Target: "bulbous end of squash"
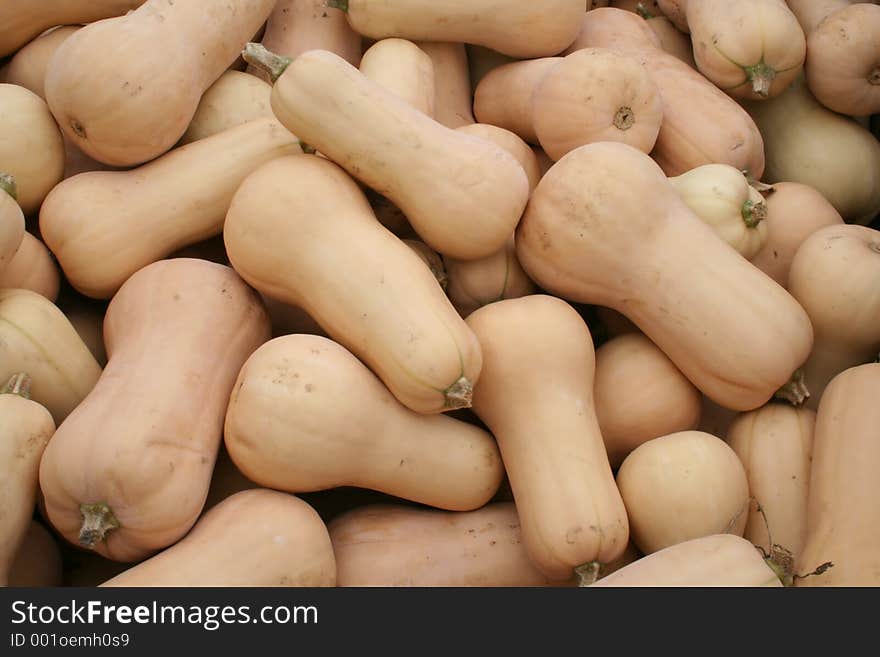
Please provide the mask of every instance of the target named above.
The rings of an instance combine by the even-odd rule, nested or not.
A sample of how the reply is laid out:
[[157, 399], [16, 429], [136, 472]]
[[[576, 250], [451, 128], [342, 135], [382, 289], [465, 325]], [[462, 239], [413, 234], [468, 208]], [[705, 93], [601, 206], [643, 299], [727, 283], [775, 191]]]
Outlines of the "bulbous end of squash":
[[267, 49], [259, 43], [249, 42], [242, 53], [242, 57], [246, 62], [267, 73], [274, 84], [292, 62], [292, 58], [276, 54]]
[[4, 173], [0, 173], [0, 190], [10, 195], [13, 199], [17, 201], [17, 188], [14, 177], [12, 175]]
[[107, 534], [121, 526], [109, 506], [104, 502], [90, 504], [84, 503], [79, 506], [83, 520], [78, 539], [79, 543], [85, 547], [92, 548], [98, 543], [104, 540]]
[[445, 403], [446, 410], [454, 410], [462, 408], [470, 408], [472, 403], [473, 385], [466, 377], [460, 377], [457, 381], [444, 391]]
[[574, 573], [579, 587], [585, 587], [594, 584], [599, 578], [601, 568], [601, 564], [595, 560], [579, 566], [574, 569]]
[[0, 394], [12, 394], [17, 395], [26, 399], [30, 399], [30, 390], [32, 381], [29, 375], [25, 373], [18, 373], [13, 375], [7, 383], [0, 390]]
[[802, 405], [810, 397], [810, 393], [805, 383], [804, 372], [802, 369], [798, 369], [794, 373], [789, 381], [784, 385], [775, 393], [774, 398], [781, 399], [787, 401], [797, 407]]

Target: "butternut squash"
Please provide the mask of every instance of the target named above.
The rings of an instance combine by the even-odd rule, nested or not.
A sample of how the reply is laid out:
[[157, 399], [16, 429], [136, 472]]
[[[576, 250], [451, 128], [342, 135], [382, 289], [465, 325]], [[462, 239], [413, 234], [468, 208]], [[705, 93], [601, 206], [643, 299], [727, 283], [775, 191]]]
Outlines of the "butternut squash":
[[688, 65], [662, 50], [659, 39], [643, 19], [630, 12], [611, 8], [599, 8], [584, 15], [581, 32], [568, 51], [589, 47], [615, 49], [640, 61], [659, 90], [663, 106], [663, 119], [652, 155], [668, 176], [676, 176], [704, 164], [715, 163], [729, 164], [739, 170], [745, 170], [756, 179], [761, 179], [764, 171], [764, 148], [762, 136], [754, 122], [736, 102]]
[[633, 542], [646, 555], [679, 543], [709, 535], [729, 533], [742, 537], [748, 518], [749, 492], [747, 475], [736, 453], [723, 441], [712, 435], [697, 431], [683, 431], [656, 438], [636, 447], [624, 460], [617, 474], [617, 484], [626, 506]]
[[673, 24], [669, 19], [661, 15], [646, 18], [647, 24], [655, 33], [659, 39], [661, 48], [666, 52], [672, 55], [692, 68], [696, 69], [696, 64], [690, 39]]
[[357, 33], [376, 39], [399, 37], [410, 39], [470, 43], [484, 46], [513, 57], [534, 58], [556, 54], [568, 46], [576, 36], [578, 18], [584, 11], [584, 0], [543, 0], [539, 12], [530, 0], [500, 2], [496, 0], [472, 0], [464, 4], [459, 0], [417, 0], [405, 3], [391, 3], [372, 0], [328, 0], [327, 6], [339, 8], [346, 12], [349, 23]]
[[609, 466], [593, 403], [594, 350], [590, 331], [576, 311], [563, 301], [543, 294], [492, 303], [472, 313], [466, 321], [479, 337], [484, 356], [483, 372], [474, 392], [473, 409], [497, 439], [521, 521], [524, 545], [533, 564], [551, 580], [569, 580], [575, 572], [615, 560], [626, 548], [628, 536], [627, 516]]
[[435, 96], [435, 76], [432, 58], [415, 44], [404, 39], [388, 38], [378, 41], [364, 52], [359, 69], [362, 74], [390, 91], [416, 109], [430, 117], [434, 118]]
[[40, 458], [55, 429], [55, 425], [51, 415], [43, 406], [29, 399], [30, 378], [22, 373], [13, 376], [0, 391], [0, 496], [0, 586], [7, 586], [10, 575], [10, 569], [21, 544], [27, 534], [35, 506]]
[[[247, 178], [236, 193], [225, 222], [224, 237], [230, 260], [242, 277], [261, 292], [307, 311], [335, 341], [346, 347], [375, 372], [399, 401], [418, 413], [436, 413], [470, 405], [472, 387], [479, 377], [481, 362], [479, 342], [457, 314], [432, 273], [408, 247], [379, 224], [359, 187], [340, 167], [319, 156], [295, 156], [272, 161]], [[333, 258], [314, 245], [333, 244]]]
[[707, 164], [668, 180], [688, 207], [702, 220], [711, 227], [717, 235], [749, 260], [760, 251], [767, 239], [766, 215], [767, 209], [764, 198], [758, 190], [751, 186], [741, 172], [728, 165], [718, 164]]
[[59, 548], [49, 532], [37, 521], [32, 520], [9, 569], [9, 576], [8, 585], [12, 587], [59, 587], [62, 583], [62, 563]]
[[[201, 96], [235, 60], [244, 45], [267, 18], [275, 4], [274, 0], [239, 0], [233, 12], [228, 5], [208, 0], [148, 0], [127, 15], [90, 24], [63, 42], [50, 62], [45, 84], [46, 97], [50, 108], [62, 130], [74, 144], [92, 158], [109, 165], [134, 166], [153, 159], [169, 150], [185, 132], [197, 108]], [[119, 57], [120, 52], [131, 53], [129, 57]]]
[[327, 528], [313, 508], [298, 498], [275, 491], [259, 489], [240, 492], [221, 502], [202, 517], [189, 534], [170, 548], [103, 583], [101, 587], [326, 587], [336, 585], [336, 564]]
[[27, 89], [41, 98], [45, 101], [45, 78], [49, 62], [57, 49], [67, 38], [80, 29], [78, 25], [65, 25], [51, 30], [35, 39], [23, 47], [10, 61], [6, 70], [5, 82], [21, 86]]
[[617, 141], [628, 144], [647, 153], [654, 149], [663, 116], [663, 107], [658, 89], [643, 66], [634, 58], [603, 48], [585, 48], [568, 55], [547, 73], [534, 89], [532, 101], [532, 111], [535, 133], [543, 149], [554, 161], [580, 145], [600, 141]]
[[200, 260], [176, 259], [150, 264], [131, 277], [112, 300], [105, 316], [104, 331], [109, 363], [94, 389], [58, 429], [41, 462], [40, 483], [49, 520], [66, 539], [117, 561], [135, 561], [176, 542], [190, 529], [203, 507], [222, 434], [224, 412], [236, 376], [245, 359], [269, 337], [269, 320], [258, 297], [230, 268]]
[[494, 503], [475, 511], [456, 513], [389, 505], [373, 505], [355, 509], [333, 519], [328, 526], [337, 562], [338, 578], [337, 585], [343, 587], [519, 587], [548, 586], [554, 584], [531, 562], [523, 544], [523, 537], [516, 509], [512, 503]]
[[448, 284], [448, 280], [444, 264], [442, 258], [421, 241], [412, 239], [404, 239], [403, 241], [424, 263], [429, 269], [436, 279], [442, 289], [446, 292]]
[[538, 162], [537, 155], [527, 143], [514, 133], [510, 131], [491, 124], [473, 123], [457, 128], [457, 131], [474, 136], [483, 138], [493, 142], [508, 152], [519, 162], [526, 174], [529, 184], [529, 193], [534, 190], [542, 174]]
[[806, 39], [796, 17], [782, 0], [739, 0], [735, 3], [724, 0], [698, 0], [687, 4], [687, 19], [692, 41], [695, 61], [700, 72], [722, 89], [734, 96], [742, 98], [763, 99], [779, 95], [802, 72], [806, 53]]
[[456, 128], [475, 123], [472, 108], [472, 96], [467, 55], [465, 45], [461, 43], [422, 41], [416, 44], [431, 58], [434, 70], [435, 92], [434, 118], [443, 125], [449, 128]]
[[26, 369], [31, 379], [31, 398], [48, 409], [58, 425], [85, 398], [100, 376], [101, 368], [64, 315], [51, 301], [32, 291], [20, 289], [0, 289], [0, 381]]
[[45, 0], [39, 3], [27, 2], [6, 2], [0, 10], [0, 22], [4, 27], [0, 41], [0, 58], [13, 53], [49, 28], [60, 25], [93, 22], [102, 19], [123, 14], [142, 4], [144, 0]]
[[810, 395], [806, 406], [815, 409], [828, 382], [842, 371], [874, 360], [880, 350], [880, 295], [877, 290], [880, 277], [880, 231], [858, 225], [837, 225], [827, 227], [815, 232], [800, 245], [792, 263], [789, 278], [789, 290], [809, 315], [815, 334], [813, 349], [803, 368], [805, 383]]
[[51, 189], [62, 179], [65, 159], [63, 140], [56, 124], [46, 104], [40, 97], [24, 88], [13, 84], [0, 84], [0, 171], [13, 176], [16, 184], [17, 201], [26, 216], [35, 212]]
[[827, 17], [831, 14], [853, 4], [852, 0], [786, 0], [786, 3], [791, 11], [795, 14], [805, 34], [808, 35], [815, 30], [818, 25]]
[[[272, 110], [284, 126], [364, 183], [386, 197], [402, 211], [424, 242], [441, 254], [464, 259], [476, 259], [498, 251], [512, 232], [528, 199], [528, 182], [522, 168], [507, 152], [494, 145], [446, 128], [371, 80], [342, 59], [328, 51], [305, 52], [285, 69], [286, 61], [275, 71], [285, 70], [274, 86], [272, 98]], [[251, 48], [249, 52], [258, 59], [263, 56]]]
[[689, 33], [689, 28], [687, 20], [687, 15], [688, 0], [657, 0], [657, 5], [667, 18], [681, 31], [687, 34]]
[[833, 206], [817, 191], [812, 186], [791, 182], [782, 182], [774, 184], [765, 199], [767, 215], [765, 221], [767, 233], [763, 248], [751, 260], [752, 264], [759, 268], [787, 289], [791, 263], [799, 246], [812, 234], [823, 227], [842, 224], [843, 220]]
[[[731, 410], [750, 410], [764, 404], [806, 359], [812, 346], [812, 330], [806, 313], [788, 293], [729, 247], [683, 203], [656, 163], [640, 151], [620, 143], [595, 143], [576, 149], [560, 160], [542, 179], [516, 232], [517, 255], [524, 269], [540, 288], [574, 302], [598, 304], [619, 311], [636, 324], [704, 394]], [[638, 179], [640, 193], [633, 194], [633, 181]]]
[[56, 264], [51, 254], [44, 244], [30, 233], [25, 232], [19, 247], [0, 275], [0, 288], [8, 288], [23, 289], [33, 291], [51, 301], [55, 301], [58, 295], [60, 286], [60, 275]]
[[740, 537], [728, 533], [698, 538], [675, 545], [649, 555], [621, 569], [597, 582], [593, 586], [610, 587], [783, 587], [782, 582], [750, 542]]
[[674, 365], [659, 348], [641, 333], [633, 332], [613, 338], [597, 349], [594, 388], [596, 413], [611, 467], [617, 469], [629, 453], [644, 442], [672, 433], [696, 428], [700, 418], [700, 393]]
[[[328, 50], [337, 54], [354, 66], [359, 66], [362, 54], [362, 37], [350, 27], [343, 12], [331, 6], [324, 0], [278, 0], [266, 23], [266, 29], [261, 41], [263, 46], [272, 51], [294, 59], [304, 52], [314, 49]], [[270, 78], [262, 69], [249, 65], [246, 72], [268, 82]]]
[[13, 177], [6, 174], [0, 173], [0, 281], [5, 270], [9, 265], [20, 246], [25, 234], [25, 220], [21, 209], [16, 200], [16, 185]]
[[271, 85], [251, 75], [237, 71], [231, 70], [225, 72], [204, 94], [188, 127], [181, 140], [183, 145], [209, 137], [245, 123], [259, 119], [273, 117], [270, 105]]
[[770, 555], [783, 576], [783, 581], [792, 581], [794, 566], [803, 548], [806, 530], [807, 500], [811, 466], [815, 413], [807, 409], [793, 407], [787, 404], [768, 404], [760, 409], [739, 415], [727, 431], [727, 441], [740, 458], [746, 471], [752, 501], [744, 534], [747, 539]]
[[[273, 340], [259, 348], [242, 367], [225, 418], [225, 443], [232, 459], [247, 478], [263, 486], [296, 494], [348, 485], [372, 489], [438, 508], [462, 512], [486, 505], [498, 489], [504, 469], [493, 437], [475, 426], [440, 415], [419, 415], [400, 404], [373, 373], [345, 348], [320, 336], [292, 335]], [[346, 411], [340, 415], [338, 402], [346, 399]]]
[[810, 572], [829, 561], [834, 565], [821, 574], [795, 580], [796, 586], [880, 586], [880, 507], [875, 503], [879, 496], [877, 470], [880, 460], [880, 443], [877, 439], [877, 428], [880, 424], [880, 406], [876, 403], [880, 392], [880, 364], [868, 364], [846, 370], [833, 379], [823, 395], [817, 414], [813, 443], [813, 457], [807, 505], [806, 539], [798, 563], [797, 573]]
[[767, 159], [767, 167], [762, 179], [766, 183], [797, 182], [812, 186], [826, 198], [847, 222], [867, 224], [880, 212], [880, 144], [866, 129], [850, 118], [839, 115], [825, 108], [812, 96], [803, 79], [799, 78], [787, 91], [775, 98], [761, 102], [744, 101], [743, 105], [754, 119], [764, 136]]
[[248, 175], [262, 164], [278, 157], [302, 152], [298, 141], [272, 117], [247, 123], [175, 150], [144, 166], [125, 172], [90, 172], [64, 181], [53, 190], [40, 211], [40, 229], [46, 243], [55, 255], [72, 286], [85, 295], [95, 298], [109, 298], [136, 271], [186, 245], [198, 242], [221, 232], [225, 215], [237, 187]]

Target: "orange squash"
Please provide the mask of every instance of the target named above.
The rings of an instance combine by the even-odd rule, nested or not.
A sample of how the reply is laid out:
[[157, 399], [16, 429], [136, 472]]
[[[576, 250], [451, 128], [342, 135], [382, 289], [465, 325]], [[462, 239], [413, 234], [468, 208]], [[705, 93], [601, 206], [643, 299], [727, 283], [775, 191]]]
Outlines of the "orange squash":
[[467, 55], [464, 44], [447, 42], [421, 41], [416, 44], [431, 58], [434, 70], [435, 92], [434, 118], [443, 125], [450, 128], [456, 128], [475, 123], [472, 107], [472, 96]]
[[853, 0], [786, 0], [786, 3], [791, 11], [795, 14], [803, 30], [806, 35], [810, 35], [826, 17], [837, 11], [845, 8], [853, 4]]
[[239, 71], [229, 70], [224, 73], [213, 85], [206, 90], [190, 123], [180, 142], [183, 145], [209, 137], [245, 123], [263, 118], [273, 118], [270, 105], [271, 85], [253, 76]]
[[50, 301], [55, 301], [58, 295], [60, 286], [60, 274], [56, 263], [46, 246], [38, 239], [29, 233], [25, 232], [18, 249], [0, 274], [0, 288], [9, 288], [29, 290], [41, 295]]
[[81, 28], [74, 25], [65, 25], [51, 30], [35, 39], [26, 45], [11, 59], [5, 72], [5, 82], [23, 87], [45, 100], [45, 78], [49, 62], [57, 49], [66, 39]]
[[697, 68], [690, 39], [673, 24], [669, 19], [662, 15], [657, 15], [646, 20], [649, 27], [654, 31], [658, 38], [662, 49], [694, 69]]
[[378, 41], [365, 51], [360, 63], [359, 70], [363, 75], [377, 83], [429, 117], [434, 117], [435, 97], [435, 74], [432, 58], [411, 41], [398, 38], [388, 38]]

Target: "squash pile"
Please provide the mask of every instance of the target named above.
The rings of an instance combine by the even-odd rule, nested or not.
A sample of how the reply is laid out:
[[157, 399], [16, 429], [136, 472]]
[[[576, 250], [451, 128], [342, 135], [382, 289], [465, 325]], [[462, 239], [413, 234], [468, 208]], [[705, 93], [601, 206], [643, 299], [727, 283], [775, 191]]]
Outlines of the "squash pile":
[[35, 586], [880, 586], [880, 129], [880, 5], [842, 0], [532, 1], [214, 0], [14, 0], [0, 6], [0, 511], [0, 584]]

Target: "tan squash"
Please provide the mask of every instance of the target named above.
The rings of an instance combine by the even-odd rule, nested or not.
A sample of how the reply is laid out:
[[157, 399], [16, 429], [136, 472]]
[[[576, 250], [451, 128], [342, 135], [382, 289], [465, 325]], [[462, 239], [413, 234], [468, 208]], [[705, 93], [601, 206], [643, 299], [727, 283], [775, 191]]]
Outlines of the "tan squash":
[[336, 585], [336, 564], [326, 526], [313, 508], [298, 498], [275, 491], [258, 489], [240, 492], [224, 500], [203, 516], [188, 535], [170, 548], [103, 583], [102, 587], [326, 587]]
[[654, 148], [663, 116], [663, 107], [658, 89], [643, 66], [634, 58], [603, 48], [584, 48], [566, 56], [542, 78], [534, 90], [532, 100], [532, 115], [534, 130], [540, 144], [550, 157], [557, 160], [578, 146], [599, 141], [620, 141], [648, 153]]
[[569, 51], [589, 47], [615, 49], [640, 61], [659, 90], [664, 109], [663, 120], [652, 155], [668, 176], [676, 176], [704, 164], [713, 163], [729, 164], [739, 170], [747, 170], [755, 179], [761, 179], [764, 168], [764, 150], [762, 136], [754, 122], [736, 102], [688, 65], [662, 50], [659, 38], [643, 19], [630, 12], [612, 8], [600, 8], [584, 15], [581, 32]]
[[647, 441], [672, 433], [696, 428], [700, 419], [700, 393], [674, 365], [659, 348], [641, 333], [633, 332], [614, 337], [597, 349], [594, 388], [596, 412], [610, 464], [616, 470], [631, 451]]
[[543, 294], [492, 303], [471, 314], [466, 321], [478, 336], [484, 353], [484, 369], [474, 392], [473, 409], [497, 439], [522, 525], [523, 541], [532, 562], [551, 580], [570, 580], [574, 571], [613, 561], [625, 551], [628, 537], [628, 519], [608, 462], [593, 403], [594, 350], [589, 329], [575, 310], [563, 301]]
[[[362, 37], [350, 27], [343, 12], [331, 6], [324, 0], [277, 0], [274, 8], [267, 21], [265, 33], [260, 41], [269, 50], [294, 59], [304, 52], [314, 49], [328, 50], [337, 54], [354, 66], [359, 66], [362, 54]], [[262, 69], [249, 65], [246, 72], [268, 82], [270, 78]]]
[[414, 0], [404, 3], [376, 2], [372, 0], [328, 0], [327, 5], [345, 10], [349, 23], [357, 33], [376, 39], [399, 37], [408, 39], [471, 43], [487, 47], [513, 57], [534, 58], [556, 54], [568, 46], [576, 36], [578, 19], [585, 9], [583, 0], [543, 0], [538, 13], [530, 0], [515, 0], [500, 3], [496, 0], [472, 0], [464, 4], [459, 0]]
[[54, 304], [38, 293], [22, 289], [0, 289], [0, 380], [5, 381], [18, 372], [26, 370], [31, 378], [31, 399], [45, 406], [58, 424], [83, 400], [98, 380], [101, 369], [68, 320]]
[[745, 466], [752, 501], [744, 536], [771, 556], [785, 579], [792, 579], [794, 566], [803, 548], [806, 533], [807, 499], [811, 465], [815, 412], [802, 408], [797, 409], [787, 404], [768, 404], [760, 409], [739, 415], [727, 431], [727, 441]]
[[475, 123], [472, 107], [472, 96], [467, 55], [465, 45], [461, 43], [426, 41], [422, 41], [415, 44], [431, 58], [434, 70], [435, 92], [434, 118], [443, 125], [450, 128], [456, 128]]
[[299, 141], [272, 117], [247, 123], [175, 150], [144, 166], [125, 172], [91, 172], [64, 181], [53, 190], [40, 211], [40, 229], [46, 243], [55, 255], [71, 284], [83, 294], [96, 298], [109, 298], [136, 271], [186, 245], [198, 242], [221, 232], [225, 215], [237, 187], [251, 172], [272, 159], [301, 152]]
[[656, 163], [639, 151], [620, 143], [595, 143], [575, 149], [556, 164], [539, 182], [516, 234], [517, 255], [524, 269], [540, 288], [575, 302], [596, 304], [620, 311], [639, 327], [703, 393], [732, 410], [750, 410], [764, 404], [806, 359], [812, 346], [812, 330], [806, 313], [786, 291], [729, 247], [683, 203]]
[[364, 52], [359, 68], [360, 72], [366, 77], [380, 85], [429, 117], [434, 117], [435, 97], [435, 74], [432, 58], [411, 41], [398, 38], [388, 38], [378, 41]]
[[27, 534], [35, 507], [40, 459], [47, 444], [55, 431], [55, 424], [50, 413], [40, 404], [29, 399], [30, 380], [27, 374], [20, 373], [13, 376], [0, 390], [0, 495], [0, 586], [7, 586], [11, 567], [21, 544]]
[[801, 73], [806, 55], [806, 39], [797, 19], [783, 0], [698, 0], [687, 4], [687, 19], [692, 41], [695, 61], [701, 73], [723, 90], [739, 98], [763, 99], [779, 95]]
[[[478, 342], [449, 302], [433, 274], [412, 251], [378, 222], [357, 184], [340, 167], [318, 156], [300, 156], [277, 159], [250, 175], [236, 193], [226, 219], [224, 237], [231, 262], [242, 277], [262, 293], [303, 309], [322, 326], [329, 336], [347, 348], [372, 369], [402, 404], [419, 413], [436, 413], [470, 405], [471, 390], [479, 375], [482, 361]], [[314, 244], [334, 244], [332, 259]]]
[[12, 587], [60, 587], [62, 583], [62, 562], [60, 552], [57, 544], [50, 533], [40, 523], [32, 520], [9, 569], [9, 576], [8, 585]]
[[766, 241], [760, 251], [750, 259], [752, 263], [787, 289], [791, 263], [799, 246], [814, 232], [827, 226], [843, 224], [843, 220], [835, 208], [817, 191], [808, 185], [790, 182], [781, 182], [774, 184], [765, 199], [767, 215], [765, 221], [767, 232]]
[[657, 0], [657, 5], [663, 13], [678, 29], [686, 34], [690, 33], [687, 21], [687, 14], [688, 0]]
[[17, 198], [15, 181], [12, 176], [0, 173], [0, 282], [5, 270], [10, 264], [20, 246], [25, 234], [25, 220], [21, 209], [17, 202]]
[[808, 35], [807, 46], [806, 77], [810, 90], [818, 101], [833, 111], [854, 116], [866, 116], [880, 112], [880, 6], [862, 1], [832, 13]]
[[803, 575], [830, 561], [834, 565], [822, 574], [799, 579], [795, 582], [797, 586], [880, 586], [880, 511], [876, 502], [879, 496], [877, 470], [880, 459], [880, 443], [877, 439], [877, 428], [880, 424], [880, 364], [869, 364], [849, 369], [838, 375], [828, 386], [818, 409], [813, 442], [813, 456], [807, 506], [806, 540], [795, 571]]
[[741, 172], [728, 165], [718, 164], [707, 164], [668, 180], [685, 204], [721, 238], [747, 259], [751, 259], [760, 251], [766, 241], [768, 229], [766, 224], [767, 208], [765, 200], [759, 191], [752, 186]]
[[661, 48], [667, 53], [672, 55], [692, 68], [696, 69], [696, 64], [690, 39], [673, 24], [669, 19], [662, 15], [647, 18], [647, 24], [655, 33], [659, 39]]
[[63, 140], [56, 124], [46, 104], [40, 97], [24, 88], [13, 84], [0, 84], [0, 171], [13, 176], [16, 184], [17, 201], [26, 216], [35, 212], [51, 189], [62, 179], [65, 159]]
[[49, 520], [66, 539], [117, 561], [135, 561], [176, 542], [190, 529], [203, 507], [222, 434], [224, 413], [236, 375], [246, 358], [269, 337], [269, 320], [258, 297], [230, 268], [200, 260], [176, 259], [150, 264], [131, 277], [111, 302], [105, 317], [104, 331], [109, 363], [94, 389], [59, 428], [43, 457], [39, 477]]
[[[202, 95], [236, 59], [244, 45], [266, 19], [275, 4], [274, 0], [239, 0], [231, 12], [228, 5], [208, 0], [189, 0], [185, 2], [149, 0], [127, 15], [90, 24], [69, 38], [59, 47], [50, 63], [45, 82], [46, 97], [51, 110], [62, 130], [75, 145], [91, 157], [103, 163], [120, 166], [132, 166], [151, 160], [169, 150], [185, 132], [196, 110]], [[129, 57], [119, 57], [120, 52], [130, 53]]]
[[767, 165], [762, 180], [767, 183], [796, 182], [812, 186], [826, 198], [847, 222], [867, 224], [880, 212], [880, 143], [862, 126], [855, 121], [826, 109], [812, 96], [803, 79], [799, 78], [786, 92], [775, 98], [761, 102], [744, 101], [743, 105], [755, 120], [765, 138]]
[[782, 582], [749, 541], [731, 534], [722, 534], [698, 538], [672, 546], [647, 556], [617, 571], [592, 586], [606, 587], [783, 587]]
[[491, 49], [472, 44], [465, 44], [466, 54], [467, 54], [471, 91], [472, 96], [479, 83], [490, 71], [505, 64], [517, 61], [517, 59], [503, 54]]
[[0, 22], [4, 27], [0, 41], [0, 58], [13, 53], [49, 28], [61, 25], [91, 22], [110, 17], [121, 15], [139, 6], [145, 0], [43, 0], [39, 2], [5, 2], [0, 10]]
[[848, 7], [853, 4], [852, 0], [786, 0], [786, 3], [791, 11], [795, 14], [805, 34], [809, 36], [824, 19], [831, 14], [837, 11]]
[[60, 286], [60, 274], [56, 263], [46, 246], [38, 239], [26, 231], [16, 252], [0, 275], [0, 288], [10, 288], [30, 290], [37, 293], [51, 301], [55, 301], [58, 295]]
[[273, 118], [270, 105], [271, 85], [252, 75], [230, 69], [224, 73], [203, 95], [191, 122], [181, 140], [181, 144], [186, 144], [203, 139], [248, 122], [263, 118]]
[[436, 279], [442, 289], [446, 292], [448, 284], [448, 278], [443, 260], [440, 255], [435, 252], [422, 242], [414, 239], [403, 239], [403, 243], [409, 247], [424, 263], [429, 269]]
[[792, 262], [789, 278], [789, 290], [809, 315], [815, 334], [813, 350], [803, 369], [806, 387], [810, 394], [807, 406], [814, 409], [818, 406], [823, 391], [833, 377], [847, 369], [874, 360], [880, 351], [880, 295], [877, 290], [880, 279], [880, 231], [858, 225], [837, 225], [824, 228], [814, 233], [801, 244]]
[[[474, 426], [443, 415], [419, 415], [399, 403], [372, 372], [344, 347], [320, 336], [292, 335], [273, 340], [256, 351], [241, 369], [225, 419], [225, 443], [232, 459], [247, 478], [263, 486], [295, 494], [347, 486], [372, 489], [437, 508], [456, 511], [475, 510], [488, 502], [498, 489], [504, 470], [493, 436]], [[345, 399], [345, 411], [340, 413], [339, 401]]]
[[[423, 241], [440, 254], [465, 259], [477, 259], [498, 251], [512, 232], [528, 199], [528, 183], [525, 173], [512, 156], [495, 145], [446, 128], [368, 78], [338, 56], [326, 51], [309, 51], [288, 65], [286, 61], [274, 70], [284, 72], [277, 81], [272, 96], [272, 110], [284, 126], [368, 186], [389, 199], [402, 211]], [[257, 58], [267, 55], [251, 48], [248, 53]]]
[[21, 86], [45, 100], [45, 78], [49, 62], [57, 49], [67, 38], [80, 29], [79, 25], [65, 25], [51, 30], [35, 39], [23, 47], [9, 62], [6, 72], [4, 82]]
[[338, 576], [337, 585], [343, 587], [518, 587], [549, 586], [555, 584], [532, 564], [522, 543], [523, 538], [516, 509], [512, 503], [493, 503], [475, 511], [457, 513], [389, 505], [374, 505], [357, 508], [333, 519], [328, 526], [336, 557]]
[[683, 431], [656, 438], [636, 447], [624, 460], [617, 474], [616, 481], [625, 505], [630, 524], [632, 540], [643, 553], [650, 554], [679, 543], [714, 534], [729, 533], [742, 536], [748, 519], [749, 489], [746, 472], [736, 453], [722, 440], [712, 435], [697, 431]]

